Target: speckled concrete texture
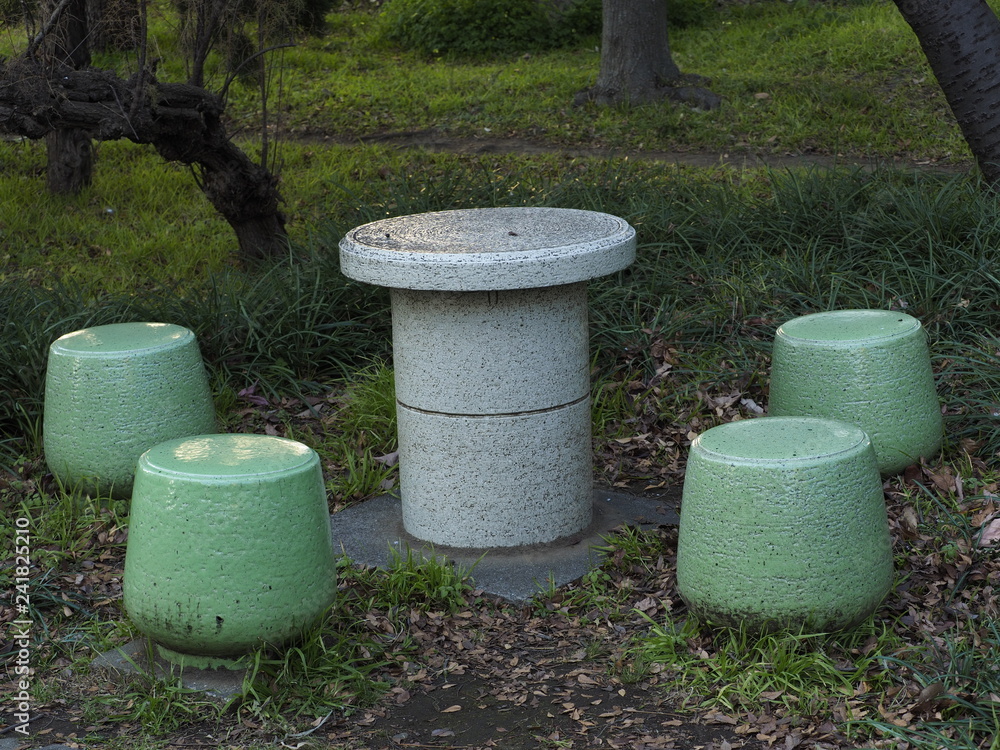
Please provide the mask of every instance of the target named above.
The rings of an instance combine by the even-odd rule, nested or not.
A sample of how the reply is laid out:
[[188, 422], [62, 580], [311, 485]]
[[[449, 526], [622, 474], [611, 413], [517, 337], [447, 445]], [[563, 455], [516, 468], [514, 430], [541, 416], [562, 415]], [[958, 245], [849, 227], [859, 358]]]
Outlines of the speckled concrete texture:
[[586, 280], [619, 271], [635, 260], [635, 231], [620, 218], [596, 212], [563, 209], [518, 207], [449, 211], [386, 219], [351, 230], [340, 245], [342, 271], [349, 277], [391, 288], [403, 522], [408, 533], [422, 540], [453, 547], [508, 548], [552, 542], [581, 532], [591, 521], [591, 451]]
[[816, 416], [852, 422], [866, 431], [872, 440], [882, 475], [892, 475], [923, 458], [931, 459], [940, 451], [943, 425], [925, 334], [918, 320], [903, 313], [880, 310], [847, 310], [812, 314], [791, 320], [778, 328], [774, 343], [768, 413], [772, 416]]
[[603, 213], [570, 209], [527, 207], [509, 207], [446, 211], [384, 219], [351, 230], [340, 243], [341, 268], [347, 277], [390, 288], [465, 291], [535, 288], [585, 281], [621, 270], [634, 262], [636, 243], [634, 229], [622, 219]]
[[776, 624], [827, 631], [851, 627], [872, 614], [888, 591], [892, 580], [892, 551], [886, 511], [874, 450], [867, 435], [854, 425], [822, 419], [799, 417], [770, 417], [729, 423], [708, 430], [693, 441], [684, 484], [679, 533], [677, 582], [680, 594], [693, 612], [717, 623], [737, 625], [744, 621], [756, 626]]
[[131, 491], [136, 463], [143, 451], [167, 439], [216, 431], [215, 413], [206, 373], [194, 334], [184, 327], [159, 323], [127, 323], [92, 327], [61, 336], [50, 347], [47, 367], [43, 423], [45, 459], [50, 470], [67, 488], [127, 497]]
[[562, 406], [590, 394], [586, 284], [582, 283], [537, 289], [484, 292], [430, 292], [392, 289], [393, 353], [397, 397], [401, 403], [414, 408], [441, 413], [487, 415], [519, 413]]
[[164, 442], [144, 453], [139, 462], [133, 496], [123, 584], [124, 606], [141, 632], [172, 651], [207, 657], [238, 657], [262, 642], [278, 644], [289, 641], [314, 622], [334, 600], [336, 590], [334, 549], [330, 538], [325, 493], [318, 456], [309, 448], [294, 441], [269, 436], [229, 434], [197, 436]]
[[519, 415], [481, 417], [432, 414], [397, 405], [399, 460], [404, 526], [411, 535], [436, 544], [457, 547], [511, 547], [551, 542], [583, 530], [591, 521], [592, 463], [589, 396], [559, 409]]

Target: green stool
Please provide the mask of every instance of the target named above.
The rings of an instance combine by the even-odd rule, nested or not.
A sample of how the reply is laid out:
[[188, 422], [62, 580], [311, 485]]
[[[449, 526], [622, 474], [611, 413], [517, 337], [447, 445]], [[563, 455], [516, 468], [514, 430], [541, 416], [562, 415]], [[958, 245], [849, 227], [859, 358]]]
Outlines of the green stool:
[[50, 470], [65, 487], [128, 497], [131, 491], [136, 462], [143, 451], [169, 438], [216, 432], [215, 412], [206, 374], [194, 333], [184, 327], [160, 323], [126, 323], [92, 327], [67, 334], [51, 343], [47, 365], [43, 425], [45, 459]]
[[278, 645], [290, 641], [319, 619], [334, 600], [336, 591], [335, 556], [322, 474], [317, 453], [296, 441], [262, 435], [222, 434], [175, 439], [152, 447], [139, 459], [133, 496], [123, 584], [124, 606], [136, 627], [155, 642], [166, 659], [197, 668], [238, 666], [238, 659], [260, 644]]
[[924, 332], [919, 321], [906, 314], [882, 310], [847, 310], [812, 314], [793, 319], [779, 327], [774, 341], [768, 414], [772, 416], [815, 416], [855, 423], [872, 439], [881, 473], [887, 477], [922, 459], [932, 459], [941, 448], [943, 423]]
[[678, 544], [677, 579], [679, 593], [693, 613], [714, 623], [735, 626], [745, 622], [756, 628], [802, 627], [818, 633], [852, 627], [873, 613], [892, 585], [893, 565], [890, 536], [881, 483], [872, 446], [866, 434], [854, 425], [816, 418], [773, 417], [728, 423], [708, 430], [693, 441], [683, 488]]

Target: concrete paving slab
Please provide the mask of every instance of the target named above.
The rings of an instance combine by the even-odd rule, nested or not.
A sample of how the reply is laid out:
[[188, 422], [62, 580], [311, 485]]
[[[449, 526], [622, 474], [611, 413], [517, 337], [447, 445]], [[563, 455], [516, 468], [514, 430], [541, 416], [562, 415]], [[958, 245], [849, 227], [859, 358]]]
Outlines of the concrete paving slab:
[[[6, 738], [0, 740], [0, 750], [27, 750], [30, 746], [31, 739]], [[73, 750], [69, 745], [61, 744], [49, 744], [39, 747], [32, 748], [32, 750]]]
[[489, 550], [435, 546], [411, 536], [403, 529], [401, 501], [397, 495], [382, 495], [331, 515], [331, 526], [335, 547], [341, 550], [355, 563], [384, 567], [390, 562], [392, 549], [404, 555], [408, 549], [426, 556], [436, 555], [469, 570], [477, 588], [515, 602], [523, 602], [553, 584], [558, 587], [578, 579], [602, 561], [606, 536], [615, 529], [627, 525], [646, 527], [677, 524], [680, 488], [667, 488], [659, 497], [644, 497], [603, 489], [595, 489], [593, 496], [594, 521], [584, 532], [552, 544]]
[[161, 680], [179, 676], [185, 688], [202, 692], [209, 697], [224, 702], [241, 693], [246, 670], [181, 668], [169, 662], [159, 655], [148, 639], [140, 638], [98, 656], [92, 663], [92, 667], [106, 671], [113, 676], [139, 676], [148, 678], [152, 675]]

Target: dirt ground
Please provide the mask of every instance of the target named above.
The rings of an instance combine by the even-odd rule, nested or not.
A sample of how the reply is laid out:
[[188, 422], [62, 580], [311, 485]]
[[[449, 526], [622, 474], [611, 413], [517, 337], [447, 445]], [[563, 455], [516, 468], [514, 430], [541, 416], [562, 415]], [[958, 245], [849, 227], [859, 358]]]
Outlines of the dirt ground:
[[[719, 711], [700, 711], [683, 707], [688, 696], [670, 691], [661, 681], [662, 665], [637, 662], [627, 649], [632, 636], [648, 632], [650, 620], [683, 619], [685, 609], [674, 588], [677, 529], [669, 525], [648, 531], [660, 546], [657, 558], [639, 561], [612, 554], [603, 567], [610, 593], [603, 601], [577, 598], [578, 583], [517, 606], [475, 590], [467, 598], [467, 606], [456, 613], [411, 610], [406, 630], [415, 647], [403, 661], [389, 666], [378, 676], [392, 687], [376, 704], [350, 712], [333, 714], [283, 737], [230, 710], [220, 721], [197, 723], [161, 737], [163, 750], [203, 747], [237, 748], [263, 741], [298, 750], [317, 748], [383, 749], [420, 748], [527, 750], [537, 748], [575, 748], [719, 750], [772, 748], [831, 750], [853, 746], [829, 723], [815, 723], [779, 712], [732, 716]], [[122, 741], [140, 728], [128, 723], [107, 722], [85, 715], [70, 697], [40, 707], [32, 724], [32, 748], [59, 742], [71, 747], [98, 748]], [[113, 688], [99, 673], [65, 678], [66, 696], [99, 693]], [[370, 612], [370, 628], [391, 638], [397, 635], [386, 613]], [[119, 578], [123, 560], [110, 563]], [[11, 722], [13, 717], [0, 712], [0, 722]], [[676, 487], [656, 491], [676, 494]]]

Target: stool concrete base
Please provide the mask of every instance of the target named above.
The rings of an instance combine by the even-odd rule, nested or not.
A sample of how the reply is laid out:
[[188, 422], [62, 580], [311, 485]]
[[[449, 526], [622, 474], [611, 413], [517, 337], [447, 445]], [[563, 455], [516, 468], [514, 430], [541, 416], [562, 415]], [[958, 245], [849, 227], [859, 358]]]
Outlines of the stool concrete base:
[[775, 626], [827, 631], [852, 627], [871, 615], [889, 590], [893, 575], [891, 543], [882, 487], [871, 443], [866, 434], [854, 425], [815, 418], [773, 417], [734, 422], [710, 429], [693, 440], [684, 484], [678, 546], [677, 579], [679, 592], [694, 614], [716, 623], [736, 626], [742, 623], [759, 628]]
[[867, 432], [872, 441], [881, 473], [887, 477], [922, 459], [932, 459], [941, 448], [943, 425], [925, 334], [918, 320], [903, 313], [881, 310], [846, 310], [820, 313], [799, 317], [779, 326], [774, 344], [768, 414], [772, 416], [815, 416], [855, 423]]
[[198, 691], [213, 699], [223, 702], [241, 694], [246, 671], [246, 667], [228, 668], [223, 667], [179, 665], [164, 658], [156, 644], [145, 638], [139, 638], [99, 655], [91, 663], [92, 669], [104, 671], [110, 678], [125, 680], [137, 676], [147, 679], [172, 680], [179, 679], [186, 689]]
[[215, 413], [208, 382], [194, 333], [180, 326], [158, 323], [126, 323], [92, 327], [62, 336], [51, 345], [48, 358], [43, 421], [45, 459], [50, 470], [67, 489], [126, 497], [131, 493], [136, 463], [143, 451], [167, 439], [216, 431]]
[[317, 454], [296, 441], [260, 435], [225, 434], [184, 438], [159, 444], [142, 455], [138, 463], [125, 564], [123, 595], [125, 608], [138, 629], [164, 648], [162, 657], [182, 661], [171, 652], [210, 659], [193, 661], [198, 666], [218, 666], [218, 658], [236, 659], [263, 643], [278, 645], [292, 640], [317, 620], [333, 602], [336, 594], [335, 559], [329, 532], [325, 490]]

